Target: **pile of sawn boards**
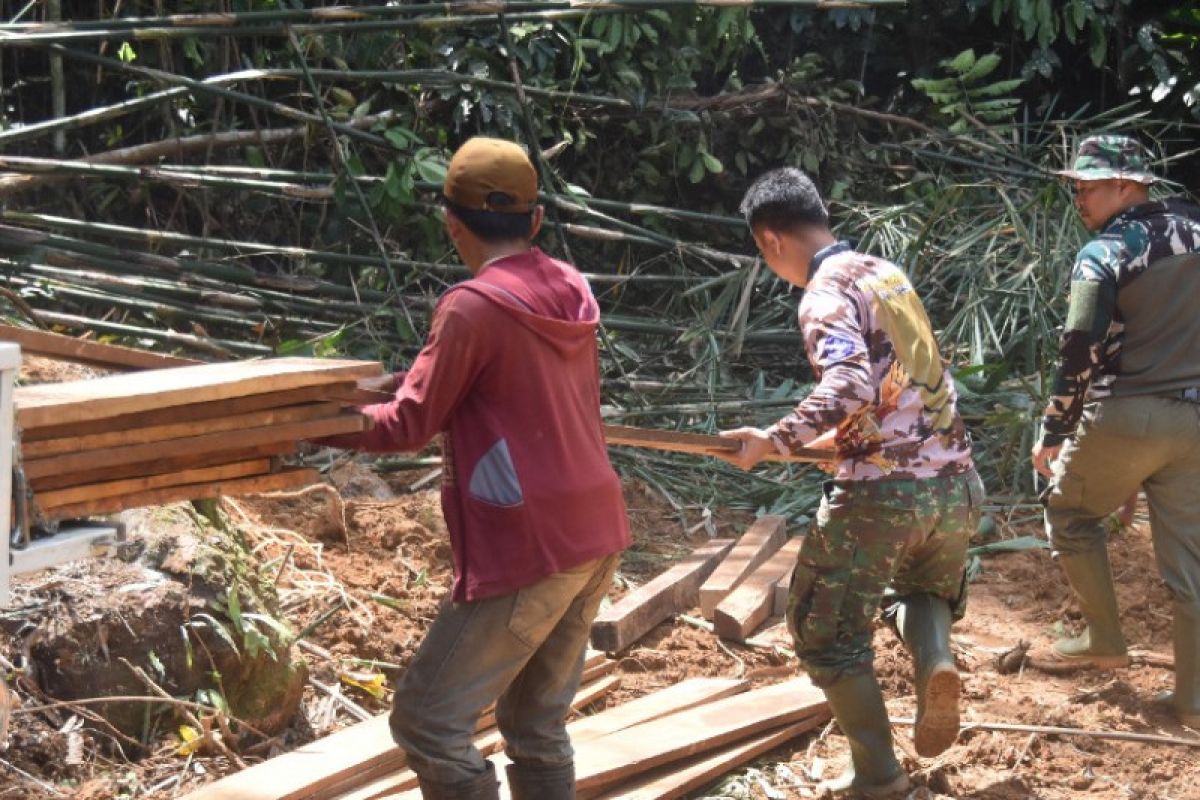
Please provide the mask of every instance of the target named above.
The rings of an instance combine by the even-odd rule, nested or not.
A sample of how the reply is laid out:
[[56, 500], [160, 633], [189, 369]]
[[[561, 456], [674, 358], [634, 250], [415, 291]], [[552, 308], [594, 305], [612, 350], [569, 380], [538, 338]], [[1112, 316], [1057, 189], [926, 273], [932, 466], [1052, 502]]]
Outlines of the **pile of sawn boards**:
[[787, 538], [785, 517], [768, 515], [757, 519], [736, 542], [731, 539], [714, 539], [694, 551], [692, 555], [600, 612], [591, 629], [592, 646], [599, 650], [615, 653], [624, 650], [657, 625], [673, 615], [686, 612], [699, 605], [704, 616], [713, 621], [715, 633], [726, 638], [744, 642], [770, 616], [783, 614], [786, 608], [789, 586], [803, 537]]
[[14, 394], [21, 470], [32, 492], [36, 516], [46, 520], [77, 518], [175, 501], [288, 489], [317, 482], [320, 477], [311, 469], [281, 469], [280, 458], [295, 452], [298, 441], [362, 430], [365, 418], [344, 408], [362, 400], [355, 380], [381, 374], [380, 363], [298, 358], [281, 359], [175, 367], [61, 383], [18, 387]]
[[[822, 693], [804, 677], [751, 691], [746, 681], [732, 678], [692, 678], [659, 691], [569, 722], [567, 728], [576, 752], [577, 791], [580, 798], [659, 800], [681, 797], [714, 781], [720, 776], [824, 723], [830, 716]], [[420, 798], [416, 775], [407, 768], [405, 755], [392, 743], [385, 715], [345, 729], [203, 787], [186, 796], [183, 800], [375, 800]], [[573, 707], [579, 709], [597, 700], [617, 685], [617, 677], [604, 675], [616, 664], [592, 653]], [[475, 745], [496, 764], [503, 798], [509, 796], [504, 780], [503, 739], [491, 714], [485, 714], [478, 727]]]

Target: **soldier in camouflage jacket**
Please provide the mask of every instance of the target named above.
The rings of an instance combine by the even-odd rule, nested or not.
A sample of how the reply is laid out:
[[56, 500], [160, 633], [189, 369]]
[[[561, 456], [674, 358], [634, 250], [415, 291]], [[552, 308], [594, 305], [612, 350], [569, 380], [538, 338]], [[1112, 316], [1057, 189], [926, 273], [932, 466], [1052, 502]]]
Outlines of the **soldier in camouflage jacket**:
[[1047, 496], [1046, 526], [1056, 557], [1077, 596], [1088, 628], [1079, 636], [1055, 642], [1048, 657], [1085, 666], [1107, 668], [1128, 664], [1106, 548], [1105, 517], [1141, 485], [1147, 494], [1158, 567], [1174, 599], [1176, 691], [1161, 698], [1187, 724], [1200, 725], [1200, 496], [1200, 282], [1200, 207], [1179, 198], [1151, 202], [1148, 188], [1156, 178], [1147, 168], [1148, 152], [1132, 138], [1111, 135], [1090, 137], [1081, 143], [1072, 168], [1059, 174], [1073, 181], [1081, 220], [1096, 236], [1079, 251], [1072, 270], [1069, 306], [1051, 397], [1043, 416], [1043, 435], [1032, 456], [1037, 470], [1053, 480]]
[[920, 755], [934, 756], [952, 745], [958, 733], [959, 678], [949, 647], [950, 624], [965, 606], [965, 552], [983, 493], [971, 459], [970, 441], [956, 407], [956, 393], [922, 305], [905, 273], [887, 261], [854, 251], [830, 233], [826, 209], [810, 179], [800, 170], [785, 167], [762, 176], [749, 190], [741, 206], [765, 261], [777, 276], [805, 290], [798, 314], [805, 347], [819, 384], [791, 413], [766, 429], [744, 428], [724, 433], [743, 442], [733, 462], [748, 469], [772, 450], [784, 453], [829, 441], [834, 479], [828, 482], [814, 525], [804, 540], [794, 573], [787, 615], [798, 655], [813, 681], [823, 688], [852, 752], [850, 769], [824, 789], [880, 796], [907, 786], [907, 777], [895, 757], [887, 714], [873, 668], [872, 621], [882, 602], [913, 657], [919, 701], [913, 740]]

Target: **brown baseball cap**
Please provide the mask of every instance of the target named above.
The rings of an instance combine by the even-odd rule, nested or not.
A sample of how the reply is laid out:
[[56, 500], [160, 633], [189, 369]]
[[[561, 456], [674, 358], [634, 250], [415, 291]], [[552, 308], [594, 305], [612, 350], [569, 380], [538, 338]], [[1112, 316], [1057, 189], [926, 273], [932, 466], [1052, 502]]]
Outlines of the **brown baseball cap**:
[[514, 142], [486, 137], [473, 137], [464, 143], [454, 154], [449, 165], [443, 187], [443, 195], [452, 205], [469, 210], [483, 210], [504, 213], [529, 213], [537, 204], [538, 179], [536, 171], [524, 149]]

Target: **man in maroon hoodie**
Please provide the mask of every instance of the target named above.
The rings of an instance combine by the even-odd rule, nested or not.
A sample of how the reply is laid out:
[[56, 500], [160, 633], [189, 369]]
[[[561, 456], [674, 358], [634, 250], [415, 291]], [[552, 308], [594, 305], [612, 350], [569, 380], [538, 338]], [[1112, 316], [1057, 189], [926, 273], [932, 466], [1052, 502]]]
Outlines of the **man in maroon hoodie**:
[[454, 588], [395, 690], [391, 732], [419, 778], [423, 798], [466, 800], [499, 796], [493, 767], [471, 743], [478, 716], [493, 702], [511, 763], [507, 773], [514, 800], [575, 798], [573, 751], [563, 723], [580, 680], [590, 626], [630, 536], [619, 480], [609, 462], [601, 425], [597, 345], [598, 305], [580, 272], [530, 245], [544, 218], [537, 200], [537, 175], [525, 152], [514, 143], [479, 137], [467, 141], [453, 156], [443, 188], [446, 231], [474, 276], [446, 291], [435, 310], [428, 339], [408, 372], [395, 377], [393, 401], [361, 409], [375, 423], [370, 430], [327, 443], [377, 452], [418, 450], [441, 432], [444, 463], [442, 505], [451, 540], [455, 570]]

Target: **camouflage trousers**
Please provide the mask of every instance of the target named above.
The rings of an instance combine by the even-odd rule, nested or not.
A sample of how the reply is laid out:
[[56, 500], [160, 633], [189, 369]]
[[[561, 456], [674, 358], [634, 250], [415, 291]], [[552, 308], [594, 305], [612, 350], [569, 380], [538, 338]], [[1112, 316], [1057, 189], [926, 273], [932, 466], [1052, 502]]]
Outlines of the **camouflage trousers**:
[[963, 475], [937, 478], [865, 481], [827, 481], [817, 517], [802, 545], [791, 584], [787, 620], [799, 658], [816, 685], [827, 686], [843, 676], [873, 669], [872, 622], [881, 605], [913, 594], [926, 593], [949, 600], [957, 620], [965, 612], [966, 592], [965, 567], [968, 542], [977, 524], [984, 487], [973, 470]]

